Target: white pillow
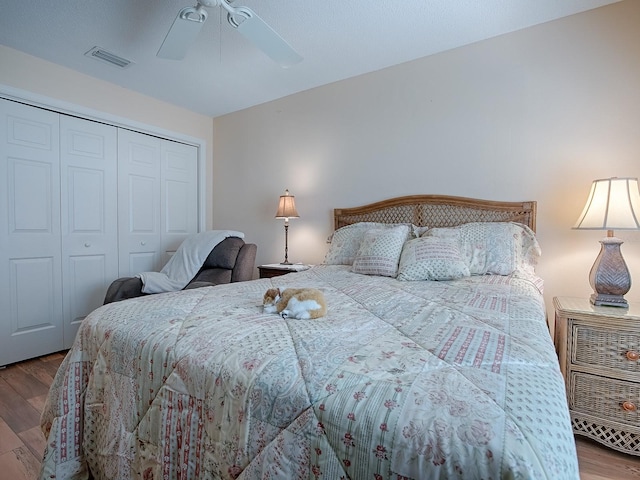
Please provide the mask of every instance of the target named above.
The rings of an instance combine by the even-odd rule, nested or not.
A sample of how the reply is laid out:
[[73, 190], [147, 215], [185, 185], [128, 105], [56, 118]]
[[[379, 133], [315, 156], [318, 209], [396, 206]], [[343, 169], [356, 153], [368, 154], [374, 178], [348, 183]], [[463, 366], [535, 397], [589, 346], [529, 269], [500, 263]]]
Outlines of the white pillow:
[[400, 259], [397, 279], [403, 281], [432, 280], [452, 280], [470, 276], [469, 268], [461, 256], [456, 242], [445, 238], [427, 236], [406, 242], [403, 248]]
[[486, 274], [509, 275], [518, 269], [533, 269], [540, 253], [540, 249], [534, 234], [529, 228], [522, 224], [511, 222], [473, 222], [454, 227], [433, 228], [427, 231], [425, 235], [448, 239], [457, 243], [461, 255], [470, 270], [471, 275], [481, 275]]
[[352, 265], [365, 234], [369, 230], [374, 228], [383, 229], [389, 229], [403, 224], [388, 224], [373, 222], [359, 222], [342, 227], [335, 231], [330, 238], [330, 244], [329, 249], [325, 257], [324, 263], [328, 265]]
[[376, 275], [394, 277], [397, 275], [399, 259], [405, 242], [409, 233], [409, 227], [404, 225], [400, 225], [395, 227], [383, 229], [378, 228], [372, 229], [366, 231], [352, 265], [352, 271], [356, 273], [371, 275]]

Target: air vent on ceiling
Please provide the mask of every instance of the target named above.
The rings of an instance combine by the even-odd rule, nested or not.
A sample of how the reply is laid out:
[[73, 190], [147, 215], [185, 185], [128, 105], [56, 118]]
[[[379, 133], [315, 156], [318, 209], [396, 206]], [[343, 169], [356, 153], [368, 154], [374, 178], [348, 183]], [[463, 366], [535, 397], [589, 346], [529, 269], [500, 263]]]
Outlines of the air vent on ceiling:
[[130, 66], [133, 62], [124, 58], [118, 56], [100, 47], [95, 46], [92, 49], [85, 53], [85, 56], [91, 57], [121, 68], [126, 68]]

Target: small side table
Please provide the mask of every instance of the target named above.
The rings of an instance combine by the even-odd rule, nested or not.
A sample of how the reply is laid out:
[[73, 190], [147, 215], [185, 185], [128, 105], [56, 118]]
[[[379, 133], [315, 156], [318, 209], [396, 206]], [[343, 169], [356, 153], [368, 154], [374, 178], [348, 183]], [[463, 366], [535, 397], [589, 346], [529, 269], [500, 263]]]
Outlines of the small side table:
[[312, 266], [303, 264], [292, 264], [288, 265], [275, 263], [277, 264], [267, 264], [258, 266], [260, 278], [269, 278], [302, 271], [309, 269]]
[[587, 298], [555, 297], [554, 302], [556, 320], [555, 341], [562, 372], [565, 378], [571, 418], [574, 433], [589, 437], [611, 448], [634, 455], [640, 455], [640, 304], [629, 304], [629, 308], [592, 305]]

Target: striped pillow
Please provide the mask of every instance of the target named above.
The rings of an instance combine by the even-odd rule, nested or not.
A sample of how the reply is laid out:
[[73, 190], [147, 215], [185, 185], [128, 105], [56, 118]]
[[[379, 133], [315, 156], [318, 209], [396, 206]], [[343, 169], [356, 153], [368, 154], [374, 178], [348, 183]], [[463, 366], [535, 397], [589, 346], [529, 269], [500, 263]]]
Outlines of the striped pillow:
[[410, 231], [408, 226], [400, 225], [391, 228], [381, 229], [374, 228], [369, 230], [365, 233], [352, 265], [352, 271], [356, 273], [371, 275], [376, 275], [394, 277], [397, 275], [398, 265], [403, 246]]

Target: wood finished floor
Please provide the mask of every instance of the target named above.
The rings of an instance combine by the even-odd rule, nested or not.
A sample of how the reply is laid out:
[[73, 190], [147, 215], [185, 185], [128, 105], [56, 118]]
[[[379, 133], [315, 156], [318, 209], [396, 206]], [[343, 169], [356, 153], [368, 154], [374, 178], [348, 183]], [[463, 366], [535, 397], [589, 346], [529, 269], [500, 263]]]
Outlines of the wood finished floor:
[[[39, 419], [45, 400], [48, 389], [64, 356], [62, 352], [8, 366], [0, 371], [0, 475], [1, 479], [22, 480], [33, 480], [37, 478], [45, 442], [39, 426]], [[640, 480], [640, 458], [617, 452], [578, 436], [576, 442], [580, 467], [581, 480]]]
[[49, 387], [64, 356], [63, 352], [50, 355], [11, 365], [0, 371], [0, 477], [4, 479], [19, 480], [32, 480], [37, 478], [46, 441], [40, 429], [40, 417]]

